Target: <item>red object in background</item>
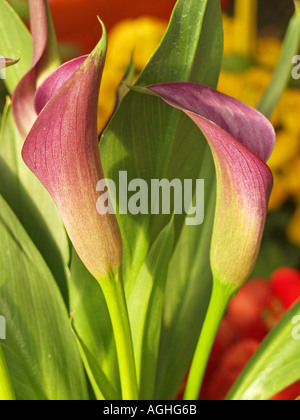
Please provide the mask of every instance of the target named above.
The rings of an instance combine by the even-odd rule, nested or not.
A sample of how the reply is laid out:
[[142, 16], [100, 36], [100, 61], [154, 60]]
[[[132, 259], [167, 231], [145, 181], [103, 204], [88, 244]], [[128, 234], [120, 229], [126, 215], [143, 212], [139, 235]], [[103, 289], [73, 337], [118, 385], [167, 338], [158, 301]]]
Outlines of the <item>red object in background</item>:
[[[270, 281], [263, 279], [255, 279], [249, 282], [241, 288], [237, 297], [231, 301], [226, 314], [222, 321], [212, 350], [202, 388], [200, 398], [204, 400], [223, 400], [251, 357], [255, 352], [264, 338], [288, 308], [300, 298], [300, 272], [291, 268], [285, 267], [277, 270], [272, 274]], [[272, 398], [272, 400], [294, 400], [300, 396], [300, 380]], [[177, 397], [177, 399], [182, 399], [184, 388], [184, 383]]]
[[279, 297], [283, 304], [286, 310], [292, 305], [300, 298], [300, 272], [291, 268], [285, 267], [277, 270], [272, 274], [271, 279], [271, 283], [273, 292]]
[[257, 279], [250, 282], [243, 287], [240, 290], [237, 298], [232, 300], [228, 308], [227, 314], [226, 318], [234, 330], [241, 339], [250, 338], [258, 340], [262, 340], [268, 332], [269, 328], [264, 318], [264, 314], [272, 303], [272, 292], [269, 283], [261, 279]]
[[[80, 48], [80, 54], [89, 53], [98, 41], [101, 32], [97, 18], [98, 15], [104, 23], [108, 31], [119, 21], [130, 18], [136, 18], [143, 15], [151, 16], [168, 21], [176, 1], [177, 0], [153, 0], [149, 1], [135, 0], [49, 0], [50, 7], [58, 39], [62, 42], [72, 44]], [[222, 7], [226, 9], [233, 0], [221, 0]]]
[[108, 31], [112, 26], [121, 20], [129, 18], [136, 18], [142, 15], [146, 15], [168, 20], [175, 4], [177, 0], [154, 0], [150, 1], [130, 0], [49, 0], [50, 7], [58, 39], [63, 42], [67, 42], [71, 44], [75, 44], [80, 47], [82, 53], [89, 53], [98, 41], [101, 30], [96, 16], [99, 16], [105, 25]]
[[270, 399], [273, 400], [279, 401], [296, 400], [300, 395], [300, 381], [298, 381], [298, 382], [292, 385], [281, 392], [272, 398]]
[[258, 348], [260, 344], [259, 340], [250, 339], [246, 339], [233, 344], [228, 350], [224, 352], [219, 363], [220, 368], [215, 370], [206, 386], [205, 383], [201, 394], [201, 399], [208, 400], [224, 400], [229, 390], [240, 374], [247, 363]]
[[233, 0], [221, 0], [221, 5], [223, 10], [227, 10], [230, 5], [231, 5], [232, 1]]

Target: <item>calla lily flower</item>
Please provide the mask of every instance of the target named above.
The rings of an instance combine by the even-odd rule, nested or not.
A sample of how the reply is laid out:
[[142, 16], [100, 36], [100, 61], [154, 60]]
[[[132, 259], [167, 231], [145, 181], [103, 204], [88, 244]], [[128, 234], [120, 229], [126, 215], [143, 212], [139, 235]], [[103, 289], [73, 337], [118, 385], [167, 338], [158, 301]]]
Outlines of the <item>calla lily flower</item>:
[[61, 66], [42, 83], [35, 96], [35, 109], [38, 114], [37, 118], [25, 142], [22, 154], [25, 163], [39, 179], [53, 198], [59, 210], [71, 240], [80, 258], [97, 280], [105, 278], [120, 266], [122, 254], [122, 246], [120, 232], [115, 216], [110, 214], [100, 215], [95, 207], [99, 195], [96, 191], [97, 182], [104, 178], [99, 154], [97, 128], [97, 108], [100, 85], [106, 50], [106, 34], [103, 27], [103, 35], [101, 41], [89, 56], [80, 57]]
[[33, 42], [33, 58], [32, 65], [30, 69], [19, 82], [13, 94], [12, 101], [12, 108], [16, 124], [21, 135], [25, 139], [37, 117], [34, 107], [34, 97], [37, 89], [40, 83], [60, 65], [59, 54], [58, 56], [55, 34], [49, 10], [48, 2], [45, 0], [29, 0], [30, 14], [30, 23]]
[[248, 278], [254, 266], [260, 246], [266, 218], [268, 202], [273, 184], [273, 178], [271, 172], [266, 163], [274, 147], [275, 139], [274, 129], [268, 120], [256, 110], [234, 99], [205, 86], [193, 83], [177, 82], [149, 86], [141, 89], [156, 94], [170, 105], [183, 111], [196, 123], [206, 138], [212, 151], [217, 173], [217, 200], [211, 248], [211, 265], [215, 280], [238, 287]]

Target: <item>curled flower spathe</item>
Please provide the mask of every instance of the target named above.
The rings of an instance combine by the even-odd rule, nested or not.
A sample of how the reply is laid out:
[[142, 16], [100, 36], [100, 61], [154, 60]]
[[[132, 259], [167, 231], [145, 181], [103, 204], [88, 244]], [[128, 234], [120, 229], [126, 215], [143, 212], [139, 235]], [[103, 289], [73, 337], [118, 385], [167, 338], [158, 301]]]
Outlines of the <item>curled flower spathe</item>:
[[104, 178], [101, 163], [98, 146], [97, 123], [97, 108], [99, 91], [106, 50], [106, 34], [103, 27], [103, 34], [100, 42], [89, 56], [80, 57], [61, 66], [46, 79], [41, 85], [35, 96], [35, 108], [38, 116], [25, 142], [22, 154], [25, 163], [39, 179], [53, 198], [59, 210], [71, 240], [78, 254], [91, 273], [99, 280], [108, 276], [111, 271], [118, 269], [121, 262], [122, 252], [122, 244], [118, 225], [115, 216], [109, 214], [101, 215], [97, 212], [96, 205], [98, 194], [96, 190], [97, 181]]
[[237, 288], [248, 278], [254, 266], [259, 250], [266, 218], [268, 202], [274, 181], [271, 172], [266, 163], [274, 147], [275, 139], [274, 129], [268, 120], [259, 112], [235, 99], [220, 93], [215, 90], [199, 84], [180, 82], [174, 82], [149, 86], [140, 90], [157, 95], [170, 105], [185, 112], [198, 126], [206, 138], [213, 154], [217, 176], [217, 200], [211, 248], [211, 266], [215, 280], [232, 285]]
[[21, 136], [25, 139], [31, 128], [37, 116], [34, 107], [34, 96], [41, 82], [60, 65], [60, 61], [57, 49], [56, 39], [47, 0], [29, 0], [30, 16], [30, 25], [33, 43], [33, 56], [32, 65], [28, 72], [23, 77], [17, 85], [12, 97], [12, 108], [16, 124]]

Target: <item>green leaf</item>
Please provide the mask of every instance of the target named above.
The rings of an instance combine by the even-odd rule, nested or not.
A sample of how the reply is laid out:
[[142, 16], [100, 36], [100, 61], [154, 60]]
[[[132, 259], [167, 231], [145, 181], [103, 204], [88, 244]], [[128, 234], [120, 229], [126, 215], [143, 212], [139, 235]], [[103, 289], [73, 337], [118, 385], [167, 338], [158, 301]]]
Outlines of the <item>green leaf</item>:
[[115, 390], [110, 382], [104, 373], [99, 363], [90, 352], [83, 342], [80, 338], [76, 336], [77, 342], [80, 352], [82, 360], [89, 378], [97, 400], [120, 400], [121, 398], [120, 394]]
[[230, 391], [227, 397], [228, 400], [268, 400], [279, 392], [291, 385], [300, 379], [300, 362], [299, 331], [300, 309], [300, 301], [285, 314], [273, 330], [268, 335], [250, 361]]
[[113, 394], [117, 395], [117, 399], [121, 398], [120, 380], [117, 368], [118, 366], [117, 361], [116, 350], [109, 313], [104, 297], [98, 282], [94, 278], [87, 270], [73, 248], [72, 254], [71, 267], [71, 274], [68, 284], [69, 288], [70, 310], [72, 314], [72, 325], [78, 341], [84, 363], [94, 391], [97, 398], [108, 398]]
[[266, 116], [270, 118], [279, 100], [291, 77], [292, 63], [292, 58], [298, 53], [300, 45], [300, 8], [299, 1], [295, 0], [296, 10], [289, 24], [288, 29], [283, 44], [281, 55], [271, 81], [259, 104], [257, 109]]
[[171, 259], [165, 296], [163, 328], [161, 336], [161, 343], [155, 399], [174, 399], [182, 383], [190, 365], [206, 313], [210, 297], [212, 284], [212, 277], [209, 262], [209, 246], [212, 234], [215, 204], [215, 175], [210, 151], [207, 150], [200, 173], [200, 178], [205, 175], [205, 220], [202, 226], [184, 226]]
[[[170, 108], [153, 97], [142, 97], [131, 91], [123, 100], [101, 139], [100, 150], [105, 177], [113, 179], [119, 185], [119, 171], [128, 171], [128, 182], [133, 179], [142, 178], [150, 185], [151, 179], [196, 178], [199, 173], [204, 153], [207, 147], [199, 130], [179, 112]], [[175, 7], [169, 27], [163, 40], [137, 82], [138, 86], [160, 82], [177, 81], [194, 81], [212, 86], [216, 85], [221, 64], [222, 52], [222, 38], [220, 22], [216, 23], [216, 17], [220, 16], [220, 5], [218, 0], [179, 0]], [[124, 249], [124, 275], [127, 292], [130, 294], [137, 275], [153, 242], [161, 230], [169, 221], [171, 216], [145, 215], [127, 215], [118, 215], [118, 219], [122, 234]], [[184, 215], [175, 217], [176, 235], [177, 239], [184, 220]], [[203, 22], [206, 29], [201, 32]], [[214, 31], [210, 31], [213, 24]]]
[[[209, 265], [209, 249], [215, 201], [215, 191], [214, 187], [215, 171], [211, 155], [205, 140], [196, 126], [183, 114], [167, 107], [155, 97], [139, 95], [130, 91], [123, 100], [101, 139], [100, 150], [105, 176], [114, 180], [118, 186], [119, 170], [128, 171], [128, 180], [142, 178], [150, 185], [151, 179], [188, 179], [203, 178], [207, 184], [205, 192], [206, 215], [203, 226], [184, 226], [185, 215], [175, 215], [175, 245], [179, 246], [172, 260], [165, 297], [165, 311], [155, 393], [157, 398], [174, 398], [188, 367], [197, 342], [204, 314], [207, 307], [211, 284], [211, 275]], [[139, 86], [160, 82], [179, 81], [192, 81], [216, 87], [222, 60], [222, 24], [219, 0], [178, 0], [167, 33], [137, 82]], [[122, 234], [124, 249], [123, 265], [127, 297], [129, 301], [134, 289], [137, 276], [153, 243], [163, 228], [170, 221], [171, 215], [119, 215], [118, 219]], [[170, 345], [170, 337], [175, 342]]]
[[27, 0], [25, 3], [24, 0], [10, 0], [10, 3], [17, 13], [22, 19], [29, 19], [29, 6]]
[[[9, 400], [14, 400], [16, 399], [13, 388], [10, 376], [4, 356], [2, 348], [0, 343], [0, 400], [6, 401]], [[1, 318], [2, 323], [3, 325], [3, 318]], [[3, 335], [1, 338], [3, 339]]]
[[67, 311], [54, 279], [44, 261], [6, 202], [0, 197], [0, 204], [0, 307], [1, 315], [5, 317], [7, 330], [6, 340], [2, 344], [4, 353], [13, 384], [17, 399], [26, 400], [71, 400], [87, 398], [87, 388], [84, 372], [77, 347], [71, 330]]
[[11, 67], [6, 70], [6, 76], [5, 83], [10, 94], [11, 94], [19, 81], [28, 70], [30, 68], [32, 59], [32, 39], [30, 33], [20, 18], [6, 0], [0, 0], [0, 14], [1, 18], [0, 23], [0, 55], [12, 58], [18, 58], [21, 53], [21, 59], [16, 65]]
[[156, 375], [156, 369], [159, 349], [160, 337], [165, 289], [169, 263], [173, 248], [174, 234], [174, 219], [164, 228], [153, 245], [145, 262], [139, 274], [133, 291], [128, 302], [135, 354], [137, 373], [140, 389], [140, 399], [149, 400], [153, 398]]
[[26, 166], [22, 159], [21, 152], [23, 145], [23, 141], [20, 136], [14, 122], [9, 102], [8, 102], [2, 118], [0, 137], [0, 172], [1, 176], [0, 189], [0, 193], [5, 199], [13, 210], [25, 228], [27, 232], [41, 253], [62, 289], [65, 298], [67, 297], [66, 282], [67, 267], [69, 260], [69, 246], [67, 236], [58, 211], [52, 199], [46, 190], [38, 180]]

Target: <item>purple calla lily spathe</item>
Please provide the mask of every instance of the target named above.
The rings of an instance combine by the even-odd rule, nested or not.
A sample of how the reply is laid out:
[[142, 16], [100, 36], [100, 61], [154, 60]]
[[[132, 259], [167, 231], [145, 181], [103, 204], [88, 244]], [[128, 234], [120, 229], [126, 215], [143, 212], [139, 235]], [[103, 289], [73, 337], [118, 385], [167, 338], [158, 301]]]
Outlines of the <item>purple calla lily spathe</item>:
[[183, 111], [196, 123], [206, 138], [213, 154], [217, 175], [217, 200], [211, 250], [211, 264], [213, 273], [216, 280], [239, 287], [249, 276], [254, 266], [259, 250], [265, 223], [268, 203], [273, 183], [273, 178], [270, 170], [265, 163], [270, 156], [274, 147], [275, 139], [274, 129], [268, 120], [256, 110], [234, 99], [205, 86], [192, 83], [176, 82], [149, 86], [145, 89], [157, 95], [170, 105]]
[[98, 145], [97, 121], [98, 99], [107, 46], [106, 30], [102, 24], [103, 33], [101, 40], [89, 56], [81, 57], [63, 65], [46, 78], [36, 93], [34, 100], [35, 109], [38, 115], [25, 141], [22, 153], [23, 158], [26, 164], [42, 183], [51, 195], [57, 206], [74, 247], [85, 266], [100, 284], [107, 303], [115, 336], [122, 388], [123, 399], [136, 399], [138, 395], [133, 348], [129, 321], [124, 291], [119, 270], [122, 259], [122, 241], [116, 215], [100, 211], [96, 205], [99, 197], [96, 187], [99, 180], [104, 179]]
[[69, 61], [65, 63], [59, 67], [48, 77], [43, 81], [36, 93], [34, 99], [34, 107], [37, 114], [38, 115], [51, 98], [56, 92], [80, 67], [86, 60], [88, 56], [86, 55], [74, 59]]
[[30, 21], [33, 43], [33, 58], [32, 65], [30, 69], [19, 82], [13, 94], [12, 101], [12, 108], [15, 121], [21, 136], [25, 139], [31, 128], [37, 116], [34, 107], [34, 97], [39, 84], [61, 64], [58, 58], [56, 39], [50, 15], [48, 3], [44, 0], [29, 0], [30, 14]]
[[96, 205], [98, 194], [96, 190], [97, 181], [104, 178], [102, 170], [98, 146], [97, 125], [97, 110], [99, 90], [106, 50], [106, 34], [103, 27], [103, 34], [100, 42], [91, 54], [87, 57], [81, 57], [63, 65], [48, 77], [41, 85], [35, 96], [35, 107], [39, 114], [25, 142], [22, 154], [26, 164], [39, 179], [53, 198], [59, 210], [72, 242], [78, 254], [91, 273], [99, 280], [108, 276], [111, 271], [117, 269], [121, 263], [122, 251], [122, 244], [118, 225], [115, 216], [109, 214], [101, 215], [97, 212]]

